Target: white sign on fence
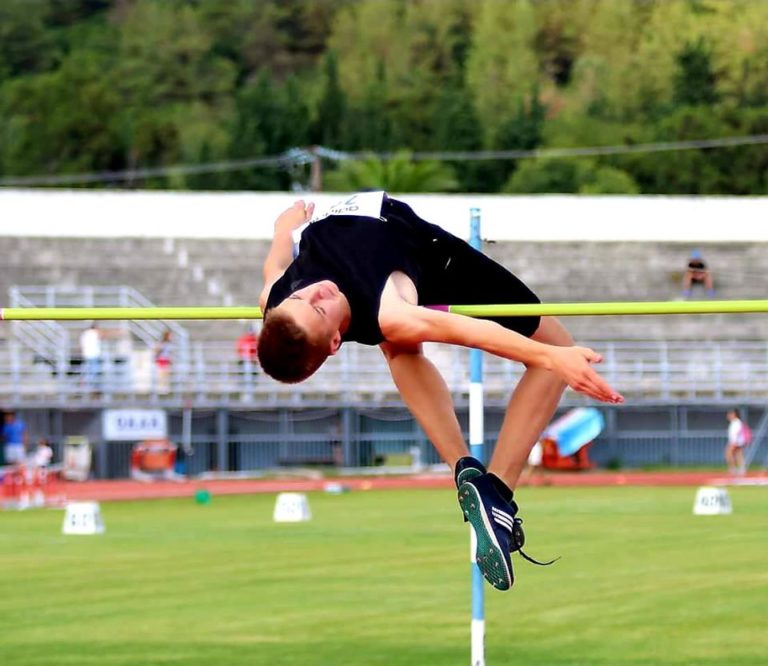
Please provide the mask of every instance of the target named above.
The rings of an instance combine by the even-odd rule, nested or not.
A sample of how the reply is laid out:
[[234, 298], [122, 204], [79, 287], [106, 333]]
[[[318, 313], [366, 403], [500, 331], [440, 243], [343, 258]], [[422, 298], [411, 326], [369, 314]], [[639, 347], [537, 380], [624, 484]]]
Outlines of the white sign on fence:
[[103, 438], [108, 441], [133, 441], [149, 439], [162, 439], [167, 437], [168, 428], [166, 411], [159, 409], [108, 409], [103, 412], [102, 424]]

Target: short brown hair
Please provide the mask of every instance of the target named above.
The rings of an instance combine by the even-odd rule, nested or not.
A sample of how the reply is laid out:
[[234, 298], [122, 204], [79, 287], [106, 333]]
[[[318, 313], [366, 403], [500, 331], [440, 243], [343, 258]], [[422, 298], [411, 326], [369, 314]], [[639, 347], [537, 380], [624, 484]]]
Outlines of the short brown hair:
[[330, 354], [329, 346], [325, 341], [312, 341], [306, 331], [296, 324], [289, 314], [272, 310], [264, 316], [264, 323], [258, 341], [258, 356], [259, 362], [264, 371], [273, 378], [284, 383], [298, 383], [308, 378], [323, 364]]

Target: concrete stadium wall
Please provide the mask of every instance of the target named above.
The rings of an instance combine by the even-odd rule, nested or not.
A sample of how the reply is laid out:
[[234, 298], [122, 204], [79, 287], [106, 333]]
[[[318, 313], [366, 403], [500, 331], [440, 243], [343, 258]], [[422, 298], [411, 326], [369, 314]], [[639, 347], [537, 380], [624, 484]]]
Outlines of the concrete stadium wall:
[[[418, 214], [460, 236], [467, 236], [469, 209], [474, 206], [482, 209], [483, 234], [488, 240], [549, 241], [579, 241], [768, 242], [768, 197], [558, 196], [528, 196], [449, 194], [403, 194], [398, 196], [413, 206]], [[0, 190], [0, 236], [198, 238], [271, 238], [273, 219], [298, 198], [315, 201], [320, 210], [339, 200], [344, 193], [236, 192], [232, 193], [68, 190]]]

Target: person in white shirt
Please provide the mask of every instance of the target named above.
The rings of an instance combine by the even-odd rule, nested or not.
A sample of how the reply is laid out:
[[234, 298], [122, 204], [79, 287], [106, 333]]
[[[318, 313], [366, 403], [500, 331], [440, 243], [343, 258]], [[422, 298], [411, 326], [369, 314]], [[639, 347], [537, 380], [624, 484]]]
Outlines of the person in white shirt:
[[743, 475], [745, 471], [743, 449], [747, 442], [745, 441], [743, 423], [740, 417], [739, 410], [734, 408], [728, 411], [726, 417], [729, 423], [728, 428], [728, 440], [725, 449], [725, 459], [730, 473], [736, 475]]
[[52, 460], [53, 456], [53, 450], [45, 437], [38, 440], [36, 448], [31, 457], [31, 462], [33, 466], [40, 468], [40, 467], [44, 468], [48, 467]]
[[95, 322], [80, 335], [80, 344], [82, 361], [84, 370], [83, 375], [86, 383], [91, 390], [98, 390], [99, 380], [101, 372], [102, 345], [100, 332]]

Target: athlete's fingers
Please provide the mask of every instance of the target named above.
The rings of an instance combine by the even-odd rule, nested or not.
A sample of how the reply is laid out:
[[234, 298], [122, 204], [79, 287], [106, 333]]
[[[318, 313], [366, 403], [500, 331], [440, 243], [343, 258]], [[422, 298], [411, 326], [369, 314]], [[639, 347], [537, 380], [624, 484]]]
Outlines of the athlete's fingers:
[[615, 404], [621, 404], [624, 400], [623, 396], [612, 388], [599, 374], [595, 373], [591, 380], [590, 387], [593, 397], [594, 397], [604, 402]]
[[587, 368], [587, 370], [574, 388], [587, 395], [603, 402], [614, 404], [621, 404], [624, 400], [623, 396], [612, 388], [598, 373], [591, 368]]
[[597, 364], [598, 363], [602, 363], [603, 359], [603, 356], [597, 352], [589, 348], [583, 348], [584, 356], [588, 362]]
[[[588, 375], [588, 380], [585, 393], [586, 392], [593, 397], [604, 402], [615, 404], [620, 404], [624, 402], [624, 397], [616, 391], [595, 371], [590, 368]], [[602, 355], [589, 348], [584, 348], [584, 358], [591, 364], [597, 364], [602, 363], [603, 359]]]
[[306, 219], [310, 219], [313, 215], [315, 208], [315, 202], [311, 202], [306, 205], [305, 212], [305, 217]]

